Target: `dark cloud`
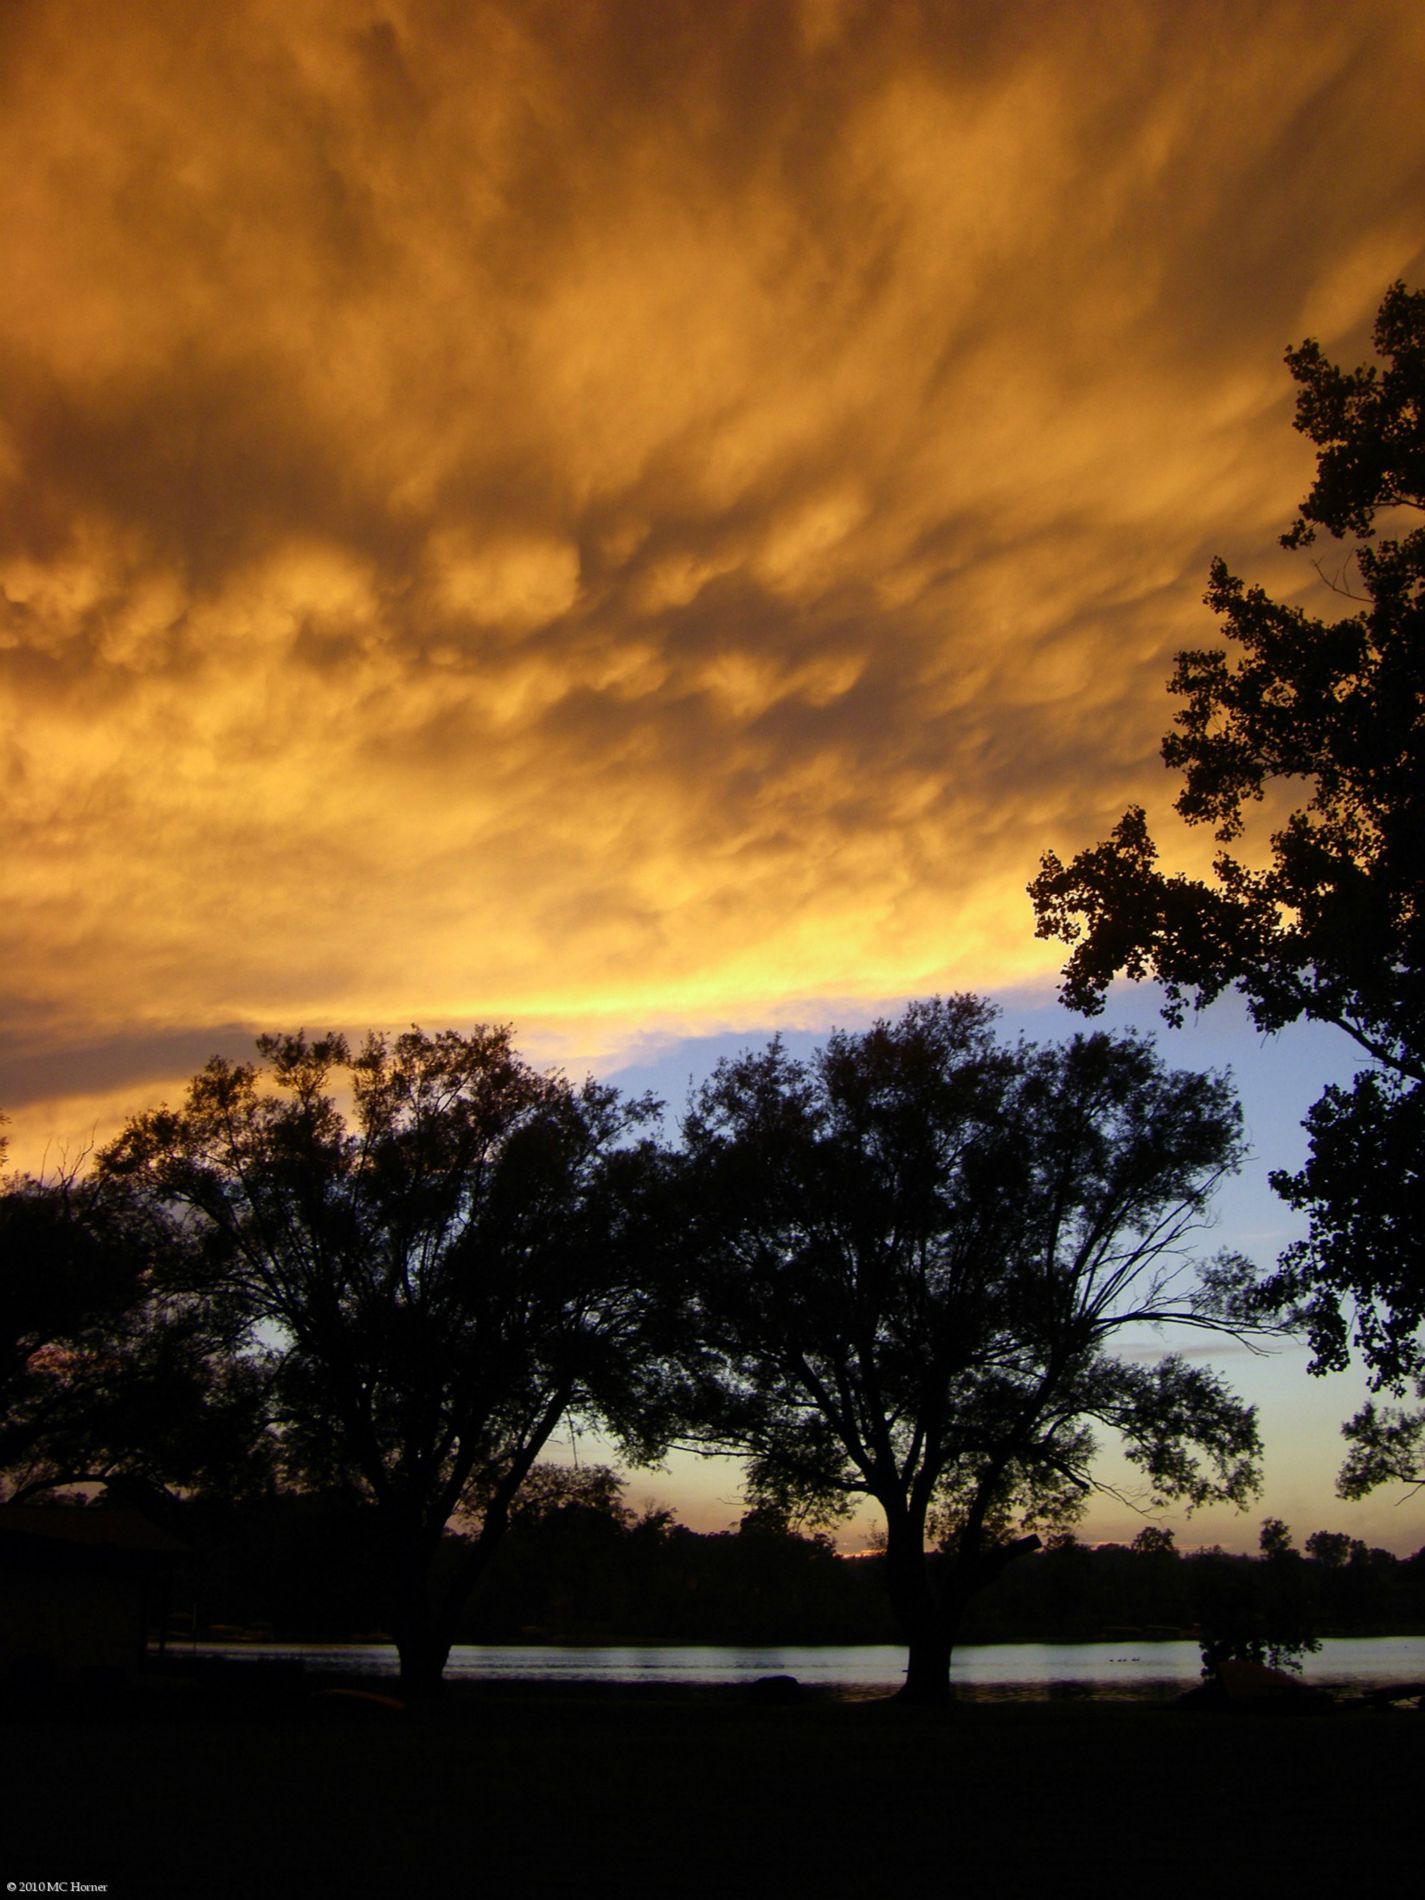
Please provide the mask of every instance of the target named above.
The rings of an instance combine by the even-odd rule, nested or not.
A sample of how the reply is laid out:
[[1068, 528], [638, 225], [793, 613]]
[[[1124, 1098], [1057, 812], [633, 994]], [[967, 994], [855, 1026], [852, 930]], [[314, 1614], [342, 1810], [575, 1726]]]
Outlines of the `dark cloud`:
[[240, 1061], [253, 1058], [255, 1032], [241, 1024], [207, 1024], [130, 1033], [116, 1032], [97, 1039], [72, 1038], [51, 1027], [0, 1031], [0, 1098], [10, 1113], [55, 1100], [133, 1090], [199, 1071], [214, 1055]]

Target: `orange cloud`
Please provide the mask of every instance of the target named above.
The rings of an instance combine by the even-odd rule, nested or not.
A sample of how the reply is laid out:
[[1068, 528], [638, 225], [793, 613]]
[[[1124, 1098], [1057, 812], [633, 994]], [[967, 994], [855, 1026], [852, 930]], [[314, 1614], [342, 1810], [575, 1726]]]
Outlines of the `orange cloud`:
[[[1022, 894], [1042, 848], [1083, 842], [1134, 797], [1165, 800], [1156, 755], [1168, 655], [1206, 632], [1198, 598], [1211, 551], [1263, 572], [1306, 474], [1279, 351], [1310, 329], [1352, 352], [1388, 278], [1418, 272], [1420, 10], [1406, 4], [1257, 9], [938, 5], [383, 4], [28, 3], [0, 16], [0, 218], [15, 267], [0, 275], [0, 683], [5, 711], [4, 977], [18, 1096], [60, 1090], [21, 1056], [249, 1024], [515, 1018], [555, 1044], [609, 1052], [648, 1022], [683, 1030], [951, 983], [993, 987], [1052, 969]], [[110, 1085], [73, 1073], [62, 1089], [96, 1102]]]

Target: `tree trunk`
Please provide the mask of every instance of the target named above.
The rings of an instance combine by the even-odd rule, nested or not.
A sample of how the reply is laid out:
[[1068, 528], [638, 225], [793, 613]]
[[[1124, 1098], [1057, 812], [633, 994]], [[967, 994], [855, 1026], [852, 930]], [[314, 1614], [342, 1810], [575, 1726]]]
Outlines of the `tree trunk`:
[[431, 1630], [422, 1633], [406, 1632], [398, 1633], [399, 1676], [401, 1696], [407, 1702], [434, 1701], [443, 1694], [444, 1673], [451, 1645]]
[[953, 1699], [950, 1672], [956, 1636], [969, 1600], [1011, 1562], [1041, 1545], [1035, 1534], [986, 1550], [974, 1522], [954, 1560], [938, 1559], [939, 1579], [934, 1573], [934, 1561], [924, 1549], [924, 1527], [910, 1512], [887, 1509], [887, 1581], [893, 1610], [906, 1641], [908, 1650], [906, 1678], [898, 1698], [908, 1703], [945, 1706]]
[[452, 1639], [447, 1620], [440, 1616], [434, 1599], [433, 1574], [438, 1538], [433, 1549], [428, 1534], [409, 1530], [403, 1538], [397, 1531], [390, 1554], [393, 1610], [393, 1634], [398, 1652], [401, 1693], [407, 1701], [430, 1701], [440, 1696]]
[[484, 1574], [509, 1524], [508, 1503], [503, 1501], [491, 1508], [481, 1532], [458, 1557], [443, 1547], [444, 1526], [432, 1533], [429, 1527], [397, 1529], [391, 1541], [390, 1568], [393, 1579], [394, 1635], [399, 1656], [402, 1693], [407, 1700], [432, 1700], [442, 1694], [444, 1673], [463, 1609]]
[[951, 1701], [950, 1672], [953, 1641], [947, 1632], [932, 1628], [911, 1635], [908, 1640], [905, 1680], [897, 1695], [898, 1701], [923, 1706], [946, 1706]]
[[924, 1528], [907, 1513], [887, 1510], [886, 1578], [892, 1609], [907, 1644], [907, 1671], [898, 1700], [919, 1705], [946, 1705], [950, 1700], [950, 1670], [952, 1638], [934, 1587], [924, 1543]]

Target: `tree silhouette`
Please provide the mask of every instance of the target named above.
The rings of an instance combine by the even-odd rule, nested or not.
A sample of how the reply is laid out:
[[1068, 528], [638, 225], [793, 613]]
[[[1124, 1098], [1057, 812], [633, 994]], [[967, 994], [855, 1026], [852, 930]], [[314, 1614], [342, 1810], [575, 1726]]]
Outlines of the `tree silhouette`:
[[[617, 1438], [647, 1454], [657, 1379], [642, 1338], [651, 1299], [639, 1223], [660, 1169], [655, 1149], [633, 1138], [657, 1108], [590, 1081], [581, 1088], [529, 1068], [500, 1027], [464, 1035], [411, 1031], [390, 1043], [376, 1036], [353, 1058], [342, 1038], [268, 1037], [259, 1043], [269, 1071], [216, 1059], [193, 1081], [183, 1108], [141, 1115], [100, 1158], [103, 1177], [125, 1186], [162, 1240], [168, 1284], [244, 1337], [249, 1356], [269, 1365], [287, 1473], [317, 1487], [354, 1487], [373, 1507], [405, 1691], [421, 1697], [437, 1690], [460, 1611], [505, 1531], [541, 1450], [564, 1419], [597, 1416]], [[459, 1563], [442, 1563], [442, 1538], [453, 1519], [468, 1533]], [[354, 1098], [349, 1122], [333, 1095], [342, 1079]]]
[[1096, 1035], [1045, 1048], [998, 1046], [988, 1004], [959, 996], [920, 1004], [860, 1035], [837, 1033], [810, 1062], [795, 1061], [780, 1043], [720, 1065], [684, 1123], [692, 1261], [690, 1436], [701, 1445], [745, 1454], [754, 1498], [828, 1517], [867, 1497], [884, 1512], [886, 1586], [908, 1647], [907, 1697], [944, 1700], [956, 1627], [967, 1602], [1040, 1527], [1071, 1520], [1090, 1488], [1095, 1422], [1114, 1431], [1158, 1498], [1246, 1500], [1255, 1483], [1255, 1419], [1202, 1365], [1170, 1355], [1149, 1364], [1111, 1351], [1122, 1330], [1150, 1322], [1217, 1328], [1225, 1324], [1214, 1289], [1187, 1270], [1182, 1252], [1218, 1178], [1238, 1161], [1238, 1115], [1227, 1085], [1216, 1077], [1168, 1072], [1141, 1039]]
[[49, 1179], [10, 1178], [0, 1192], [0, 1465], [14, 1503], [69, 1487], [101, 1485], [160, 1516], [171, 1514], [180, 1496], [206, 1491], [232, 1498], [262, 1489], [271, 1477], [273, 1446], [266, 1429], [265, 1393], [260, 1368], [235, 1362], [193, 1311], [165, 1298], [153, 1281], [150, 1238], [100, 1178], [74, 1170]]
[[[1306, 549], [1319, 529], [1359, 538], [1337, 587], [1359, 610], [1327, 622], [1245, 585], [1216, 561], [1207, 598], [1231, 646], [1180, 653], [1169, 689], [1183, 701], [1162, 755], [1184, 778], [1176, 809], [1190, 824], [1210, 823], [1221, 846], [1210, 882], [1162, 873], [1142, 809], [1128, 811], [1109, 839], [1064, 864], [1051, 852], [1031, 888], [1040, 933], [1072, 944], [1062, 991], [1069, 1005], [1093, 1014], [1118, 973], [1162, 982], [1171, 1019], [1235, 986], [1264, 1031], [1305, 1018], [1341, 1027], [1371, 1060], [1349, 1089], [1330, 1086], [1308, 1114], [1309, 1158], [1299, 1173], [1273, 1175], [1275, 1190], [1309, 1218], [1308, 1238], [1288, 1248], [1258, 1295], [1259, 1310], [1294, 1313], [1310, 1332], [1316, 1372], [1345, 1366], [1354, 1343], [1379, 1390], [1425, 1389], [1422, 1138], [1425, 1134], [1425, 755], [1421, 711], [1425, 690], [1425, 531], [1408, 519], [1425, 508], [1425, 295], [1395, 284], [1383, 298], [1374, 337], [1383, 363], [1343, 372], [1310, 340], [1286, 354], [1298, 391], [1295, 427], [1319, 448], [1316, 479], [1283, 545]], [[1342, 1480], [1353, 1494], [1387, 1477], [1415, 1474], [1425, 1420], [1369, 1407], [1346, 1430], [1356, 1445]], [[1269, 797], [1273, 814], [1292, 806], [1261, 849], [1249, 834], [1250, 811]], [[1378, 515], [1403, 512], [1405, 533], [1376, 539]]]

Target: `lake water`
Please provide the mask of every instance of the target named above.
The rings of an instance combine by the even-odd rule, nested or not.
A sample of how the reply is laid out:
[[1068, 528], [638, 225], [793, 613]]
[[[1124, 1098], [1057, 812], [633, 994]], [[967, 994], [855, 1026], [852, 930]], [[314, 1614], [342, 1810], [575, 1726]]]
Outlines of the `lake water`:
[[[747, 1683], [771, 1675], [791, 1675], [806, 1685], [837, 1689], [851, 1695], [890, 1694], [902, 1684], [906, 1653], [898, 1646], [735, 1646], [642, 1644], [621, 1646], [456, 1646], [450, 1658], [447, 1680], [574, 1682], [706, 1685]], [[1167, 1699], [1200, 1681], [1201, 1657], [1196, 1642], [1119, 1640], [1107, 1643], [978, 1645], [956, 1650], [953, 1663], [954, 1686], [975, 1700], [1087, 1698], [1121, 1700]], [[1317, 1655], [1305, 1658], [1303, 1681], [1347, 1693], [1425, 1679], [1425, 1637], [1328, 1640]], [[171, 1644], [170, 1655], [225, 1655], [237, 1659], [301, 1658], [314, 1670], [396, 1676], [398, 1663], [393, 1645], [244, 1644]]]

